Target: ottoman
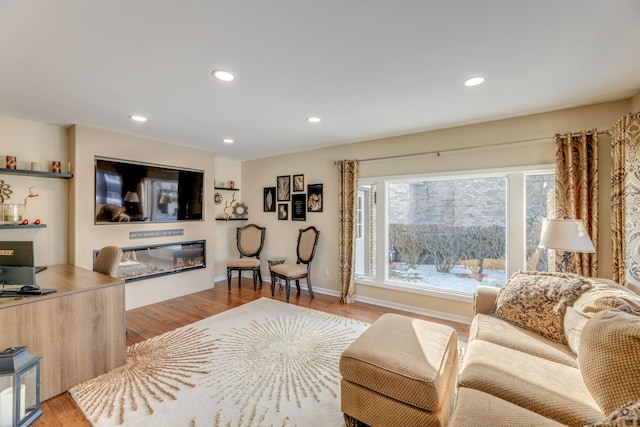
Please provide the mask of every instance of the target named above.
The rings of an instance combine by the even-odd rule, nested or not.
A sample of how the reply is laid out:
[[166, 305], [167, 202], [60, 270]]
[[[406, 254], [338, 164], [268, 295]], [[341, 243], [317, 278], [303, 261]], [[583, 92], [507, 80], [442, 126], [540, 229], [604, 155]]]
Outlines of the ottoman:
[[458, 370], [457, 336], [455, 330], [450, 327], [405, 316], [388, 313], [382, 316], [342, 353], [339, 364], [341, 376], [341, 408], [348, 426], [368, 425], [373, 427], [396, 426], [447, 426], [455, 400], [455, 387]]

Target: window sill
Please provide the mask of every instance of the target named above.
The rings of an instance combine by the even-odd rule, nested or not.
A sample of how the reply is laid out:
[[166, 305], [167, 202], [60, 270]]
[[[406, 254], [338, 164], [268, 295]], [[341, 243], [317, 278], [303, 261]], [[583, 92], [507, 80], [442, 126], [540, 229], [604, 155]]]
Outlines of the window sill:
[[379, 282], [362, 278], [355, 278], [355, 284], [393, 290], [397, 291], [431, 296], [433, 297], [463, 302], [472, 303], [474, 299], [474, 293], [451, 290], [445, 290], [441, 288], [437, 288], [426, 284], [416, 285], [403, 283], [383, 282]]

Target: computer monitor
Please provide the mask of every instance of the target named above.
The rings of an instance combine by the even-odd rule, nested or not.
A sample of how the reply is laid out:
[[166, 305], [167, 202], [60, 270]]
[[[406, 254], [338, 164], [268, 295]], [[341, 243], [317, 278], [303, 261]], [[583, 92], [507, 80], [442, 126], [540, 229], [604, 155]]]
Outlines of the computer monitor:
[[36, 271], [34, 263], [34, 246], [33, 241], [0, 241], [0, 283], [7, 285], [36, 285]]
[[0, 241], [0, 266], [28, 266], [32, 267], [35, 266], [34, 261], [34, 245], [33, 241]]

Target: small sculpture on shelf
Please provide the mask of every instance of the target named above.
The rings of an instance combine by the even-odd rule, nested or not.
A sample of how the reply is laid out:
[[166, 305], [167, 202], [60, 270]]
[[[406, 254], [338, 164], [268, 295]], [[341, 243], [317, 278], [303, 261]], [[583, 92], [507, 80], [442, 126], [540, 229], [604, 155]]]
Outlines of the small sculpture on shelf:
[[236, 200], [236, 194], [234, 193], [231, 200], [226, 202], [225, 201], [225, 206], [223, 211], [223, 215], [219, 218], [228, 219], [232, 218], [231, 214], [227, 212], [227, 210], [232, 208], [233, 205]]

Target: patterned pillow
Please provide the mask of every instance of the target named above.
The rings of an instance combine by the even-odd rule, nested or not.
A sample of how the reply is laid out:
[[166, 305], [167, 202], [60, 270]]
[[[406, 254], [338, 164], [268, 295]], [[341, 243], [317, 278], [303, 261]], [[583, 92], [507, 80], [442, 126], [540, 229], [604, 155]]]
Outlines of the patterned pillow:
[[601, 421], [587, 426], [585, 427], [615, 427], [640, 426], [640, 400], [635, 402], [631, 402], [615, 410], [607, 417]]
[[590, 283], [581, 276], [573, 274], [542, 272], [518, 272], [513, 275], [499, 294], [496, 301], [496, 316], [522, 327], [533, 331], [553, 341], [566, 344], [563, 324], [566, 307], [571, 305], [580, 295], [591, 287]]
[[599, 312], [586, 322], [582, 333], [578, 358], [580, 370], [584, 383], [594, 400], [604, 413], [610, 413], [630, 401], [640, 401], [640, 375], [638, 375], [640, 363], [640, 316], [622, 311], [618, 309], [609, 309]]

